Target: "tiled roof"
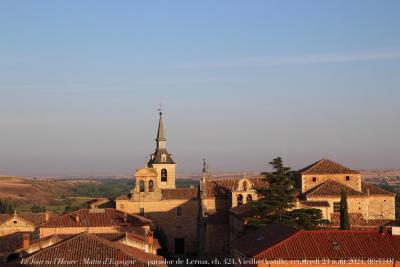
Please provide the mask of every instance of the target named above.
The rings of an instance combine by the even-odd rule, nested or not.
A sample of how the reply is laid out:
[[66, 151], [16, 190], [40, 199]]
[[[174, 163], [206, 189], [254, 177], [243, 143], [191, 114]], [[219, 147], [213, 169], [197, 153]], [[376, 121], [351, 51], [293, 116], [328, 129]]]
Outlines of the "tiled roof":
[[312, 207], [330, 207], [329, 202], [327, 201], [301, 201], [300, 203], [305, 206]]
[[305, 174], [303, 175], [310, 174], [360, 174], [360, 172], [355, 170], [353, 170], [340, 164], [328, 159], [322, 159], [298, 171], [301, 174]]
[[[114, 227], [116, 226], [121, 227], [136, 226], [147, 225], [151, 224], [151, 221], [143, 217], [135, 215], [130, 214], [126, 214], [118, 210], [109, 208], [107, 209], [82, 209], [60, 216], [49, 221], [45, 223], [40, 226], [42, 228], [74, 227]], [[79, 217], [79, 222], [77, 221], [76, 217]], [[127, 220], [125, 222], [125, 216], [127, 216]]]
[[[15, 215], [19, 218], [20, 218], [25, 221], [28, 222], [32, 223], [32, 225], [37, 226], [44, 222], [45, 222], [45, 212], [38, 213], [26, 212], [19, 212]], [[15, 217], [14, 216], [13, 214], [0, 214], [0, 224], [3, 223], [11, 218]], [[58, 216], [58, 214], [50, 212], [49, 213], [49, 219], [54, 218]]]
[[[205, 186], [206, 193], [206, 197], [215, 198], [230, 198], [232, 190], [236, 189], [238, 186], [238, 182], [242, 179], [240, 178], [230, 178], [228, 179], [206, 179]], [[266, 186], [266, 183], [263, 177], [255, 177], [251, 178], [247, 178], [252, 184], [255, 188], [258, 188]]]
[[362, 182], [361, 184], [362, 192], [367, 195], [369, 194], [372, 195], [390, 195], [395, 196], [396, 194], [392, 192], [387, 191], [377, 186], [370, 184]]
[[[164, 259], [160, 256], [146, 253], [140, 249], [134, 248], [118, 243], [114, 243], [107, 240], [103, 239], [98, 236], [84, 232], [62, 241], [56, 244], [38, 251], [23, 259], [24, 263], [25, 263], [32, 267], [43, 266], [43, 265], [33, 263], [48, 260], [62, 259], [73, 263], [67, 265], [72, 267], [85, 266], [84, 261], [86, 259], [100, 262], [95, 266], [116, 266], [112, 263], [118, 261], [129, 263], [128, 266], [148, 266], [148, 261], [161, 261]], [[54, 264], [50, 264], [45, 266], [60, 266], [55, 261]], [[152, 264], [149, 266], [166, 266], [163, 264]], [[122, 264], [120, 266], [127, 266]]]
[[235, 249], [240, 251], [246, 255], [252, 257], [263, 251], [265, 249], [289, 237], [294, 234], [297, 230], [282, 224], [276, 223], [272, 223], [268, 225], [250, 233], [243, 236], [233, 241], [232, 245]]
[[[361, 213], [349, 213], [349, 217], [351, 229], [356, 230], [369, 229], [373, 229], [377, 230], [382, 226], [386, 225], [392, 221], [390, 220], [365, 220]], [[339, 228], [340, 226], [340, 214], [338, 213], [332, 213], [331, 215], [331, 219], [330, 224], [326, 227], [329, 228]]]
[[369, 184], [362, 182], [361, 184], [362, 192], [349, 187], [333, 179], [330, 179], [318, 185], [304, 193], [305, 197], [322, 196], [341, 196], [341, 189], [344, 187], [348, 196], [359, 196], [376, 195], [391, 196], [395, 196], [395, 194], [382, 189], [374, 185]]
[[306, 197], [321, 196], [340, 196], [342, 188], [345, 188], [348, 197], [349, 196], [363, 196], [365, 195], [361, 192], [347, 186], [337, 181], [330, 179], [318, 185], [306, 192], [305, 193]]
[[[21, 232], [17, 232], [19, 233], [14, 233], [0, 237], [0, 254], [3, 252], [11, 252], [21, 248], [22, 247], [23, 233]], [[33, 239], [34, 238], [36, 234], [33, 232], [31, 233], [30, 234], [30, 238]]]
[[396, 236], [389, 234], [383, 234], [376, 231], [337, 230], [311, 230], [313, 231], [300, 230], [284, 240], [276, 244], [271, 244], [266, 241], [262, 251], [255, 254], [246, 255], [253, 257], [273, 260], [274, 259], [288, 260], [323, 259], [339, 260], [362, 259], [400, 259], [400, 236]]
[[162, 198], [163, 200], [166, 199], [197, 199], [197, 196], [198, 192], [197, 188], [178, 188], [174, 189], [161, 189], [162, 194]]

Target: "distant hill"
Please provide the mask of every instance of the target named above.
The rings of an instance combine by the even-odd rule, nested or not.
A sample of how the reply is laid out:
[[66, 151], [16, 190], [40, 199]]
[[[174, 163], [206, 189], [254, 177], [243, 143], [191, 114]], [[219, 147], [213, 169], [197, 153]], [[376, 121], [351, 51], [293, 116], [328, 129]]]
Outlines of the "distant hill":
[[18, 204], [22, 204], [33, 203], [39, 205], [49, 205], [51, 201], [57, 201], [64, 197], [73, 195], [74, 188], [83, 184], [98, 183], [98, 181], [90, 180], [64, 180], [60, 179], [54, 180], [49, 180], [29, 179], [20, 177], [0, 176], [0, 199], [7, 199]]

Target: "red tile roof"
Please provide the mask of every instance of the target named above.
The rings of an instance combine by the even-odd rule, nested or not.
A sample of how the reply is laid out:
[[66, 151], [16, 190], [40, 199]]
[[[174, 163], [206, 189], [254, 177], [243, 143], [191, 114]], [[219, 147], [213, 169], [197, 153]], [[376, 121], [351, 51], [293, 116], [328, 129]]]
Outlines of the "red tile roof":
[[266, 241], [262, 251], [251, 254], [247, 256], [265, 259], [298, 260], [303, 260], [307, 259], [311, 260], [320, 259], [344, 260], [349, 259], [400, 259], [400, 236], [394, 236], [390, 234], [383, 234], [376, 231], [335, 230], [316, 230], [310, 231], [300, 230], [284, 240], [272, 245]]
[[360, 172], [355, 170], [353, 170], [340, 164], [328, 159], [322, 159], [298, 171], [299, 173], [303, 175], [314, 174], [360, 174]]
[[374, 185], [369, 184], [362, 182], [361, 185], [362, 192], [349, 187], [333, 179], [330, 179], [318, 185], [304, 193], [304, 196], [309, 197], [318, 196], [340, 196], [342, 187], [343, 189], [344, 187], [348, 196], [357, 196], [355, 197], [361, 196], [374, 195], [391, 196], [395, 196], [395, 194], [382, 189]]
[[[44, 222], [45, 222], [45, 212], [38, 213], [26, 212], [19, 212], [15, 215], [19, 218], [20, 218], [25, 221], [30, 223], [34, 226], [37, 226]], [[14, 217], [14, 214], [0, 214], [0, 224]], [[49, 217], [50, 219], [54, 218], [58, 216], [59, 215], [55, 213], [49, 212]]]
[[305, 206], [310, 207], [330, 207], [329, 202], [327, 201], [301, 201], [300, 203]]
[[[379, 230], [380, 227], [386, 225], [392, 221], [390, 220], [368, 220], [368, 221], [363, 217], [361, 213], [349, 213], [350, 225], [352, 230], [360, 230], [364, 229]], [[332, 213], [331, 215], [331, 219], [330, 224], [326, 227], [331, 229], [334, 228], [339, 228], [340, 226], [340, 214], [338, 213]]]
[[318, 185], [306, 192], [305, 193], [306, 197], [321, 196], [340, 196], [342, 188], [345, 188], [348, 197], [349, 196], [363, 196], [365, 195], [361, 192], [347, 186], [335, 180], [330, 179]]
[[[232, 190], [235, 190], [238, 186], [238, 182], [242, 179], [240, 178], [230, 178], [228, 179], [206, 179], [205, 188], [206, 193], [206, 197], [213, 198], [230, 198]], [[254, 177], [252, 178], [246, 178], [252, 183], [253, 187], [258, 188], [267, 186], [266, 185], [266, 183], [263, 177]]]
[[361, 184], [362, 192], [367, 195], [380, 195], [385, 196], [390, 195], [395, 196], [396, 194], [392, 192], [387, 191], [377, 186], [370, 184], [362, 182]]
[[186, 199], [188, 200], [193, 199], [197, 199], [197, 196], [198, 192], [197, 188], [178, 188], [174, 189], [163, 189], [161, 190], [162, 194], [162, 199]]
[[[33, 263], [37, 262], [49, 260], [63, 259], [73, 263], [67, 265], [72, 267], [87, 266], [84, 263], [85, 259], [100, 262], [95, 266], [116, 266], [112, 263], [118, 261], [127, 263], [131, 266], [148, 266], [148, 261], [157, 261], [161, 264], [150, 264], [150, 266], [167, 266], [161, 263], [163, 259], [161, 256], [146, 253], [140, 249], [134, 248], [118, 243], [114, 243], [95, 235], [84, 232], [62, 241], [49, 247], [43, 249], [32, 254], [21, 260], [22, 261], [32, 267], [44, 265]], [[45, 266], [60, 266], [55, 261], [54, 264], [50, 264]], [[128, 266], [122, 264], [120, 266]]]
[[[22, 232], [17, 232], [19, 233], [14, 233], [0, 237], [0, 254], [6, 252], [12, 252], [18, 249], [22, 248], [23, 234]], [[29, 233], [31, 239], [35, 238], [36, 234], [37, 233], [31, 232], [33, 233]]]
[[[115, 209], [108, 208], [106, 209], [82, 209], [60, 216], [49, 221], [45, 223], [40, 226], [42, 228], [73, 227], [123, 227], [133, 226], [150, 225], [151, 221], [143, 217], [135, 215], [125, 213]], [[76, 217], [79, 217], [79, 222], [77, 221]], [[127, 216], [127, 220], [125, 221], [125, 216]]]
[[292, 228], [282, 224], [278, 223], [272, 223], [268, 225], [234, 240], [231, 244], [235, 249], [240, 251], [246, 255], [246, 256], [253, 257], [267, 248], [289, 237], [298, 231], [298, 230]]

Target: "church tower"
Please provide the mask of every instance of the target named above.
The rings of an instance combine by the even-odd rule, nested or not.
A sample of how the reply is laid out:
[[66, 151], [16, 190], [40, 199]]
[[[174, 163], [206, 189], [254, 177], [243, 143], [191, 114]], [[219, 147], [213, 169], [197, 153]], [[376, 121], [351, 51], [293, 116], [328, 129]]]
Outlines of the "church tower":
[[157, 178], [156, 182], [158, 188], [163, 189], [172, 189], [176, 188], [175, 183], [175, 171], [176, 165], [171, 156], [168, 152], [166, 148], [166, 138], [163, 120], [163, 115], [161, 111], [159, 113], [159, 122], [157, 135], [156, 140], [156, 148], [154, 153], [150, 155], [150, 159], [147, 165], [155, 170], [157, 174]]

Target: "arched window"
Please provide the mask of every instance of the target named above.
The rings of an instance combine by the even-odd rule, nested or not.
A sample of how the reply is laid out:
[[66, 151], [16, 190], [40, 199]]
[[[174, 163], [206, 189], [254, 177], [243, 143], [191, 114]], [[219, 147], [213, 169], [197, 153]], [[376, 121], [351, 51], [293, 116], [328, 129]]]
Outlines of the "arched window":
[[141, 180], [140, 183], [140, 192], [144, 192], [145, 190], [145, 184], [143, 180]]
[[167, 182], [167, 170], [166, 169], [162, 169], [161, 172], [161, 182]]
[[240, 206], [243, 204], [243, 198], [242, 194], [239, 194], [237, 197], [237, 205]]
[[252, 201], [252, 197], [249, 193], [246, 198], [246, 202], [251, 202]]
[[149, 183], [149, 192], [154, 192], [154, 184], [153, 180], [150, 180]]

